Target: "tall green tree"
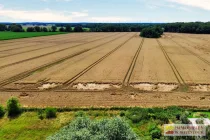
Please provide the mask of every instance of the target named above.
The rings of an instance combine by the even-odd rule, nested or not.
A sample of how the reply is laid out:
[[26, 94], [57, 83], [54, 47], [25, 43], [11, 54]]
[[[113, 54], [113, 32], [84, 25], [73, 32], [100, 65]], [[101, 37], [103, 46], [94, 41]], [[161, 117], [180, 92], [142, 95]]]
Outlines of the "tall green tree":
[[35, 26], [34, 28], [36, 32], [41, 32], [41, 28], [39, 26]]
[[72, 29], [70, 25], [66, 25], [65, 28], [65, 32], [72, 32]]
[[0, 31], [6, 31], [7, 30], [7, 26], [4, 24], [0, 24]]
[[52, 32], [56, 32], [57, 31], [57, 27], [56, 26], [52, 26], [52, 28], [51, 26]]
[[34, 27], [28, 27], [26, 31], [29, 32], [34, 32], [34, 30], [35, 32]]

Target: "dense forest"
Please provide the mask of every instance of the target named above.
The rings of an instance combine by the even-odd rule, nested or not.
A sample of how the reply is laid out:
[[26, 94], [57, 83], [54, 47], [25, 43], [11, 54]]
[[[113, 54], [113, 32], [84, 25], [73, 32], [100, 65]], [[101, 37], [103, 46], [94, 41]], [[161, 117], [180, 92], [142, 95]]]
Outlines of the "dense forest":
[[[81, 32], [84, 31], [80, 29], [85, 28], [89, 28], [90, 30], [88, 31], [93, 32], [141, 32], [144, 28], [157, 27], [163, 28], [164, 32], [189, 33], [204, 34], [210, 34], [210, 22], [192, 22], [186, 23], [182, 22], [178, 22], [176, 23], [56, 23], [52, 24], [42, 23], [30, 23], [30, 25], [34, 26], [44, 26], [55, 25], [48, 31], [55, 31], [55, 29], [59, 28], [61, 32], [62, 31], [72, 32], [71, 31]], [[21, 25], [25, 25], [27, 23], [19, 24], [12, 24], [6, 23], [4, 24], [0, 24], [0, 31], [10, 31], [19, 32], [23, 31]], [[35, 27], [40, 31], [46, 31], [46, 27], [39, 30], [38, 27]], [[34, 29], [29, 28], [28, 31], [37, 31], [34, 27]], [[75, 30], [71, 30], [70, 27], [75, 28]]]

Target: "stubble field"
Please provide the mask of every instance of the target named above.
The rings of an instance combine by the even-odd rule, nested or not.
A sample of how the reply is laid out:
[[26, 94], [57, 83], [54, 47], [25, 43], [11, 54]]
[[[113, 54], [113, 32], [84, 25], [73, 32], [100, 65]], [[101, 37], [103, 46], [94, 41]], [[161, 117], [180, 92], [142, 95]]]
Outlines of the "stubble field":
[[[25, 106], [46, 106], [50, 105], [55, 106], [151, 106], [168, 106], [172, 105], [205, 107], [209, 106], [210, 76], [210, 49], [209, 45], [210, 39], [210, 35], [177, 34], [173, 33], [166, 33], [159, 39], [149, 39], [139, 37], [139, 33], [74, 33], [52, 36], [12, 40], [0, 42], [0, 102], [3, 102], [11, 96], [18, 96]], [[196, 104], [199, 100], [200, 105]]]

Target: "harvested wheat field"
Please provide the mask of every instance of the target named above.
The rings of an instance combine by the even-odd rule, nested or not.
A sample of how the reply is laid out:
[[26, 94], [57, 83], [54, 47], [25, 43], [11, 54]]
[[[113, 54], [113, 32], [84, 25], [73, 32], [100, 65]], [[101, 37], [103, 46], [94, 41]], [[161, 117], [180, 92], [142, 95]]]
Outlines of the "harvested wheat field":
[[[210, 99], [207, 95], [210, 91], [210, 35], [201, 35], [170, 33], [165, 33], [162, 38], [156, 39], [141, 38], [138, 33], [117, 32], [115, 33], [75, 33], [51, 36], [20, 39], [5, 41], [0, 41], [0, 102], [5, 100], [12, 96], [17, 96], [25, 106], [46, 106], [50, 105], [55, 106], [116, 106], [168, 106], [172, 105], [189, 106], [208, 107]], [[196, 104], [202, 98], [202, 103]]]

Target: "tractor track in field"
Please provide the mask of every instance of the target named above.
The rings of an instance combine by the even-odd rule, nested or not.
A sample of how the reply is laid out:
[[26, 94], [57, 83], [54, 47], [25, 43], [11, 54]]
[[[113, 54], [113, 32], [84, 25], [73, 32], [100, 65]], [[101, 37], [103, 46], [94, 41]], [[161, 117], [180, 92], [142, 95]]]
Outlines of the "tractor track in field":
[[[185, 36], [193, 39], [197, 39], [204, 40], [204, 41], [209, 42], [210, 40], [203, 38], [192, 36], [187, 35]], [[183, 38], [178, 35], [175, 35], [175, 36], [180, 38], [183, 39]], [[185, 38], [185, 40], [190, 41], [191, 43], [191, 41]], [[193, 41], [193, 43], [194, 43], [194, 42]]]
[[[20, 40], [18, 41], [14, 39], [13, 41], [10, 42], [2, 43], [2, 41], [0, 41], [1, 42], [1, 45], [6, 45], [6, 46], [0, 46], [0, 49], [1, 47], [15, 46], [15, 45], [19, 45], [25, 43], [25, 41], [21, 39], [26, 39], [26, 38], [20, 38]], [[33, 42], [44, 41], [45, 39], [40, 39], [40, 40], [33, 40]], [[32, 37], [27, 39], [31, 39], [35, 37]], [[60, 37], [56, 39], [61, 39], [62, 37]], [[50, 40], [53, 40], [54, 38], [52, 38]], [[42, 36], [40, 36], [41, 38]], [[29, 40], [27, 40], [28, 42]], [[13, 42], [14, 44], [12, 44]], [[11, 44], [12, 44], [12, 45]]]
[[137, 59], [138, 59], [140, 53], [144, 43], [144, 38], [142, 38], [141, 42], [138, 49], [135, 54], [130, 65], [128, 70], [124, 78], [123, 82], [123, 86], [128, 86], [130, 81], [131, 76], [135, 67]]
[[[181, 37], [178, 35], [174, 35], [177, 37], [188, 42], [190, 42], [194, 44], [198, 44], [199, 48], [200, 46], [204, 46], [206, 44], [202, 44], [202, 45], [191, 41], [191, 40]], [[203, 39], [200, 38], [187, 36], [188, 37], [194, 39], [194, 38], [197, 39], [203, 40], [207, 42], [210, 42], [210, 40], [207, 40], [203, 38]], [[168, 38], [171, 39], [172, 41], [172, 38]], [[188, 43], [187, 42], [187, 44], [188, 44]]]
[[[0, 58], [4, 58], [17, 55], [21, 54], [35, 51], [44, 49], [53, 47], [58, 46], [58, 44], [54, 44], [52, 45], [51, 45], [44, 47], [31, 50], [21, 52], [17, 53], [4, 56], [1, 56]], [[23, 48], [32, 47], [37, 46], [43, 44], [41, 43], [39, 44], [30, 46], [20, 47]], [[90, 37], [89, 35], [89, 37], [78, 40], [75, 40], [74, 43], [76, 41], [83, 41], [88, 38]], [[6, 51], [19, 49], [21, 48], [13, 48], [15, 49], [4, 50]], [[64, 43], [64, 44], [73, 42], [73, 41], [68, 41]], [[0, 51], [0, 52], [4, 52], [5, 51]]]
[[62, 86], [60, 87], [57, 88], [62, 88], [62, 89], [70, 85], [76, 80], [86, 73], [90, 70], [95, 66], [101, 62], [116, 51], [124, 45], [136, 35], [136, 34], [132, 36], [131, 37], [121, 44], [119, 45], [115, 48], [99, 59], [84, 69], [80, 72], [70, 79], [64, 82]]
[[[77, 56], [89, 51], [98, 47], [100, 47], [106, 44], [114, 41], [120, 38], [126, 34], [124, 34], [120, 36], [115, 38], [114, 39], [96, 46], [92, 48], [83, 50], [74, 54], [67, 56], [51, 62], [38, 67], [32, 69], [21, 73], [9, 78], [2, 81], [0, 81], [0, 88], [2, 88], [2, 87], [11, 83], [25, 78], [29, 76], [37, 71], [43, 70], [45, 69], [61, 63], [76, 56]], [[94, 40], [96, 41], [104, 39], [105, 38], [101, 38], [101, 39]], [[90, 41], [92, 42], [88, 42], [91, 43], [95, 41]], [[113, 36], [108, 36], [110, 37], [114, 36], [112, 35]], [[104, 37], [106, 38], [108, 37]], [[87, 42], [86, 44], [88, 44]]]
[[[108, 36], [101, 38], [91, 41], [80, 44], [73, 46], [69, 47], [59, 50], [49, 53], [41, 55], [27, 59], [20, 61], [9, 64], [2, 66], [0, 66], [0, 70], [1, 69], [11, 66], [19, 64], [25, 62], [29, 61], [43, 57], [53, 54], [64, 51], [70, 49], [80, 46], [88, 44], [96, 41], [103, 40], [103, 39], [111, 37], [115, 35], [116, 34], [109, 36]], [[67, 44], [69, 43], [65, 43], [61, 45]]]
[[203, 38], [196, 37], [186, 36], [190, 38], [203, 40], [207, 42], [209, 42], [210, 40]]
[[[0, 53], [3, 52], [9, 51], [16, 50], [29, 47], [37, 46], [41, 44], [42, 43], [39, 43], [35, 45], [28, 45], [28, 46], [26, 45], [31, 43], [25, 43], [27, 44], [23, 44], [27, 46], [15, 48], [3, 50], [0, 51]], [[14, 46], [17, 44], [13, 45]], [[6, 46], [5, 45], [5, 47], [6, 47]]]
[[161, 49], [163, 53], [171, 68], [176, 78], [180, 85], [185, 86], [183, 87], [187, 87], [187, 85], [180, 73], [173, 62], [169, 56], [161, 43], [158, 39], [156, 39], [158, 44]]
[[210, 62], [199, 55], [188, 49], [177, 42], [172, 39], [169, 39], [179, 46], [185, 50], [199, 59], [205, 63], [210, 66]]
[[[42, 42], [37, 43], [39, 44], [26, 46], [15, 48], [4, 50], [0, 50], [0, 52], [4, 52], [8, 51], [21, 49], [31, 47], [38, 46], [42, 44]], [[63, 41], [67, 39], [61, 39], [63, 40], [58, 39], [54, 40], [56, 39], [51, 39], [49, 40], [48, 41], [48, 43], [52, 43], [54, 42], [49, 42], [50, 41]], [[88, 37], [82, 36], [82, 40], [84, 40], [90, 37], [89, 35]], [[13, 46], [23, 44], [21, 43], [19, 44], [11, 45], [7, 45], [9, 46]], [[70, 41], [64, 42], [67, 43], [72, 42], [72, 40]], [[54, 44], [56, 45], [50, 45], [52, 46], [56, 46], [59, 44]], [[70, 39], [78, 38], [79, 37], [74, 37]], [[23, 45], [29, 44], [31, 43], [27, 43]], [[8, 46], [3, 46], [3, 47], [7, 47]], [[78, 41], [80, 40], [75, 40]], [[94, 36], [93, 34], [92, 36]], [[84, 37], [86, 38], [83, 38]]]

